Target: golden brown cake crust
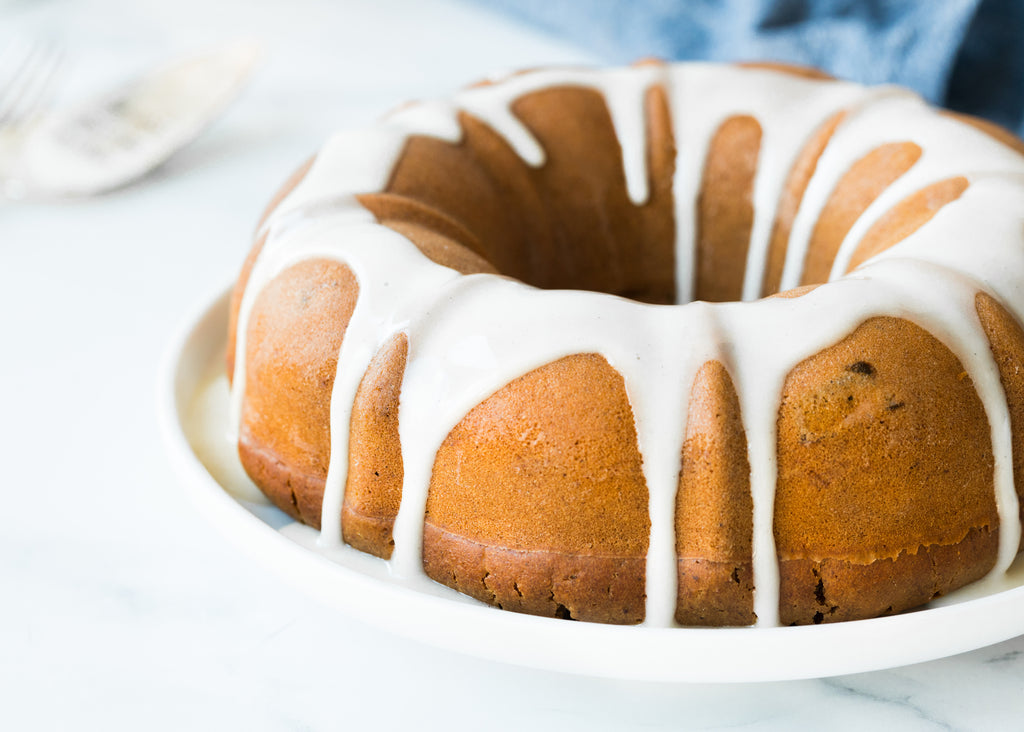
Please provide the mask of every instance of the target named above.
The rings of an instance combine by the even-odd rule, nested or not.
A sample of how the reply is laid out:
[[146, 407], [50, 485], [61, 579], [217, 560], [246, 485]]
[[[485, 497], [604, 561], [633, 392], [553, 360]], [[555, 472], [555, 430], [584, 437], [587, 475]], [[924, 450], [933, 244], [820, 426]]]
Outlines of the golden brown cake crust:
[[835, 257], [844, 238], [858, 218], [879, 195], [893, 182], [913, 166], [922, 154], [921, 148], [913, 142], [893, 142], [875, 149], [856, 162], [839, 181], [816, 222], [805, 259], [801, 284], [813, 284], [827, 281]]
[[808, 79], [821, 80], [825, 81], [834, 79], [835, 77], [821, 70], [811, 67], [801, 65], [782, 62], [768, 61], [749, 61], [737, 63], [737, 67], [767, 70], [783, 73]]
[[845, 112], [838, 112], [823, 123], [806, 144], [794, 163], [780, 196], [772, 232], [762, 285], [762, 295], [767, 296], [776, 293], [780, 287], [791, 230], [808, 184], [816, 169], [818, 160], [838, 126], [845, 116]]
[[473, 408], [447, 436], [436, 455], [425, 521], [466, 538], [515, 549], [537, 549], [574, 552], [585, 546], [593, 554], [644, 556], [649, 525], [647, 488], [643, 477], [633, 418], [622, 377], [601, 355], [581, 354], [562, 358], [519, 377]]
[[[996, 560], [998, 517], [993, 490], [994, 470], [987, 416], [964, 368], [947, 348], [921, 328], [905, 320], [885, 317], [868, 320], [841, 342], [799, 364], [786, 378], [778, 423], [778, 474], [775, 504], [775, 541], [782, 567], [783, 623], [819, 623], [820, 603], [812, 602], [820, 578], [808, 569], [827, 567], [829, 609], [824, 621], [868, 617], [880, 611], [864, 583], [873, 576], [905, 584], [923, 558], [942, 554], [945, 570], [955, 579], [989, 569]], [[905, 587], [893, 611], [920, 604], [954, 586], [941, 581], [917, 588]]]
[[[424, 546], [427, 576], [500, 606], [556, 616], [561, 605], [571, 617], [609, 622], [639, 622], [643, 617], [644, 580], [643, 574], [649, 529], [648, 499], [632, 416], [622, 378], [600, 355], [580, 354], [547, 364], [515, 380], [474, 408], [450, 433], [437, 454], [426, 508]], [[558, 586], [536, 584], [545, 576]]]
[[424, 528], [424, 567], [428, 576], [467, 595], [502, 609], [550, 617], [615, 624], [636, 624], [644, 619], [644, 557], [604, 556], [541, 550], [519, 550], [475, 542], [427, 523]]
[[839, 559], [780, 559], [780, 623], [784, 625], [813, 624], [868, 618], [894, 614], [915, 607], [984, 576], [994, 564], [997, 538], [986, 528], [970, 530], [961, 540], [949, 545], [935, 544], [921, 547], [915, 552], [905, 551], [892, 558], [879, 559], [867, 564]]
[[864, 236], [852, 256], [846, 271], [851, 271], [867, 260], [905, 239], [934, 217], [942, 207], [960, 197], [969, 186], [966, 178], [959, 176], [929, 185], [909, 196], [894, 207], [878, 220]]
[[401, 500], [404, 471], [399, 435], [398, 417], [401, 386], [407, 360], [408, 342], [405, 334], [398, 334], [388, 341], [373, 358], [357, 390], [350, 425], [348, 480], [345, 488], [341, 521], [343, 540], [357, 549], [389, 559], [393, 547], [392, 530]]
[[[1024, 521], [1024, 328], [994, 297], [980, 291], [976, 296], [975, 303], [977, 314], [988, 339], [998, 368], [1008, 407], [1013, 445], [1013, 470], [1016, 492], [1018, 497], [1020, 518]], [[1020, 544], [1024, 548], [1024, 535]]]
[[702, 189], [697, 201], [696, 299], [714, 302], [740, 300], [754, 214], [753, 203], [753, 189], [761, 138], [761, 125], [751, 116], [736, 116], [724, 121], [712, 139], [705, 164]]
[[360, 290], [349, 267], [330, 260], [306, 260], [286, 270], [265, 288], [252, 309], [246, 341], [246, 379], [240, 435], [240, 455], [251, 475], [253, 462], [266, 463], [256, 471], [272, 481], [268, 493], [277, 506], [315, 527], [320, 527], [320, 507], [330, 454], [330, 400], [339, 349]]
[[754, 623], [752, 554], [753, 512], [746, 439], [737, 394], [726, 368], [719, 361], [708, 361], [698, 372], [691, 391], [675, 512], [676, 549], [678, 565], [677, 622], [684, 625], [748, 625]]

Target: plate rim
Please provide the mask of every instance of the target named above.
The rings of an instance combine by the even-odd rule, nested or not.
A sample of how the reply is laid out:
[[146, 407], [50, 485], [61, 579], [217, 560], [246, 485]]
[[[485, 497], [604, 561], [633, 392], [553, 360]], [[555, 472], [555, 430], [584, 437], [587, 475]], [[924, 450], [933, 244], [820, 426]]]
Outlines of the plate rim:
[[313, 552], [259, 518], [226, 491], [207, 469], [190, 445], [183, 412], [183, 392], [197, 392], [203, 354], [215, 350], [219, 324], [223, 351], [231, 287], [222, 286], [194, 306], [171, 337], [162, 358], [157, 391], [157, 412], [164, 448], [191, 501], [222, 534], [296, 588], [369, 625], [449, 651], [515, 665], [593, 677], [650, 682], [723, 683], [809, 679], [886, 669], [942, 658], [991, 645], [1024, 634], [1024, 586], [949, 605], [880, 618], [809, 626], [766, 628], [654, 628], [565, 621], [515, 613], [472, 602], [457, 602], [380, 580]]

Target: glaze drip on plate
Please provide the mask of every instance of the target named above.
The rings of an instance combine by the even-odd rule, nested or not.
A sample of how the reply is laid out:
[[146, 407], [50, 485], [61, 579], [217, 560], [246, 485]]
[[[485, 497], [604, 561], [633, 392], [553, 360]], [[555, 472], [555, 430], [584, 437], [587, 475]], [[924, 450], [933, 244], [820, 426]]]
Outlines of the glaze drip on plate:
[[[331, 400], [331, 455], [323, 501], [321, 542], [328, 546], [342, 543], [339, 519], [347, 479], [351, 409], [361, 381], [376, 353], [398, 332], [408, 337], [407, 367], [402, 381], [399, 423], [404, 474], [401, 506], [395, 520], [391, 572], [413, 583], [422, 580], [423, 523], [434, 460], [446, 437], [475, 406], [521, 375], [573, 354], [600, 354], [622, 376], [633, 415], [649, 500], [650, 528], [646, 567], [646, 625], [673, 626], [678, 590], [674, 516], [690, 389], [702, 364], [716, 360], [725, 366], [736, 388], [748, 449], [753, 515], [754, 612], [759, 626], [779, 622], [779, 559], [773, 529], [777, 469], [776, 432], [784, 381], [798, 364], [841, 340], [872, 317], [905, 317], [939, 339], [958, 358], [984, 407], [991, 430], [999, 547], [993, 574], [1005, 571], [1017, 553], [1020, 537], [1010, 418], [999, 369], [974, 305], [978, 291], [990, 294], [1020, 321], [1024, 306], [1024, 158], [978, 130], [932, 110], [909, 91], [800, 77], [764, 69], [681, 63], [610, 70], [541, 70], [466, 90], [451, 99], [402, 107], [373, 128], [338, 134], [322, 150], [299, 185], [279, 204], [260, 230], [266, 238], [239, 305], [231, 403], [236, 427], [243, 409], [247, 323], [263, 286], [297, 262], [321, 257], [346, 263], [359, 283], [359, 296], [342, 344]], [[379, 223], [356, 196], [384, 191], [410, 137], [432, 137], [457, 145], [464, 136], [459, 113], [468, 113], [496, 132], [529, 167], [543, 168], [550, 154], [512, 110], [515, 101], [541, 90], [569, 87], [594, 90], [602, 94], [621, 146], [622, 167], [630, 202], [640, 207], [651, 197], [645, 100], [650, 89], [665, 90], [676, 154], [673, 178], [676, 305], [652, 305], [596, 292], [540, 289], [506, 277], [487, 274], [464, 275], [428, 260], [407, 237]], [[864, 207], [842, 239], [827, 285], [793, 298], [760, 298], [781, 193], [806, 142], [830, 119], [841, 112], [842, 118], [818, 160], [803, 195], [786, 246], [781, 289], [799, 285], [815, 227], [841, 179], [858, 161], [881, 146], [909, 141], [920, 148], [920, 158]], [[761, 135], [751, 199], [754, 211], [740, 302], [694, 302], [698, 204], [710, 142], [726, 120], [739, 116], [756, 119]], [[847, 273], [858, 244], [896, 205], [924, 187], [957, 176], [967, 178], [966, 190], [898, 243]]]

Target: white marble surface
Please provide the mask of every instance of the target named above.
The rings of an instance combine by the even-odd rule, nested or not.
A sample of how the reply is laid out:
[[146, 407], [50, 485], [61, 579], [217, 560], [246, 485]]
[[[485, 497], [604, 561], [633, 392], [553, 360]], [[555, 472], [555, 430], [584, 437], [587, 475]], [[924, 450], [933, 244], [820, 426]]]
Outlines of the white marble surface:
[[918, 666], [830, 679], [754, 685], [649, 685], [574, 677], [496, 664], [427, 647], [363, 626], [293, 589], [222, 537], [184, 497], [161, 446], [153, 402], [158, 371], [168, 337], [185, 314], [233, 276], [246, 251], [254, 220], [273, 187], [337, 125], [362, 123], [407, 97], [440, 94], [493, 71], [526, 65], [597, 60], [473, 7], [438, 1], [144, 2], [0, 2], [0, 42], [20, 33], [61, 38], [72, 62], [59, 95], [64, 103], [179, 53], [242, 35], [257, 35], [268, 44], [267, 61], [244, 96], [214, 128], [150, 179], [101, 199], [50, 205], [2, 205], [0, 212], [0, 324], [4, 336], [0, 372], [0, 438], [5, 460], [0, 536], [0, 728], [18, 730], [85, 729], [470, 729], [820, 729], [988, 730], [1020, 728], [1024, 705], [1024, 638]]

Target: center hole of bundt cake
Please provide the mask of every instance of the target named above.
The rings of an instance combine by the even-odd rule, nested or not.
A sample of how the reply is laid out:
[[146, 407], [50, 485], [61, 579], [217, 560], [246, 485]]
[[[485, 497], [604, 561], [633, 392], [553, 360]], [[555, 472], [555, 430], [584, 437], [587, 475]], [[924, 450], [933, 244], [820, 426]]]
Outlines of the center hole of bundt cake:
[[[672, 186], [675, 157], [667, 101], [660, 87], [645, 103], [650, 126], [646, 138], [645, 191], [629, 191], [624, 152], [603, 93], [591, 88], [564, 86], [530, 92], [514, 100], [510, 109], [544, 153], [540, 164], [524, 159], [504, 135], [470, 113], [459, 113], [462, 136], [457, 144], [430, 136], [410, 136], [392, 170], [384, 197], [407, 202], [417, 215], [408, 210], [393, 217], [378, 209], [377, 219], [415, 219], [487, 261], [475, 271], [495, 271], [543, 289], [570, 289], [602, 292], [651, 303], [670, 304], [676, 302], [675, 268], [676, 234]], [[452, 266], [468, 265], [463, 257]]]
[[[502, 274], [542, 289], [595, 291], [653, 304], [672, 304], [676, 302], [674, 235], [670, 212], [665, 212], [667, 219], [641, 226], [634, 221], [618, 222], [610, 212], [598, 215], [576, 209], [543, 226], [524, 217], [497, 227], [491, 220], [456, 220], [447, 213], [408, 197], [386, 194], [360, 197], [361, 203], [373, 213], [381, 223], [408, 238], [431, 260], [465, 274], [482, 273]], [[627, 204], [634, 211], [642, 208]]]
[[692, 221], [694, 246], [682, 248], [694, 262], [678, 270], [692, 272], [693, 286], [676, 287], [677, 228], [674, 183], [676, 149], [664, 91], [653, 87], [644, 103], [647, 120], [644, 162], [637, 166], [619, 139], [603, 94], [594, 89], [562, 87], [531, 92], [513, 101], [511, 112], [523, 123], [544, 153], [541, 165], [527, 162], [500, 133], [470, 114], [459, 114], [463, 135], [457, 144], [430, 136], [411, 136], [406, 142], [384, 193], [361, 199], [382, 221], [401, 228], [428, 256], [463, 271], [496, 271], [540, 288], [598, 291], [649, 303], [676, 304], [682, 295], [700, 301], [740, 300], [753, 214], [753, 187], [762, 128], [751, 115], [728, 118], [711, 139]]

